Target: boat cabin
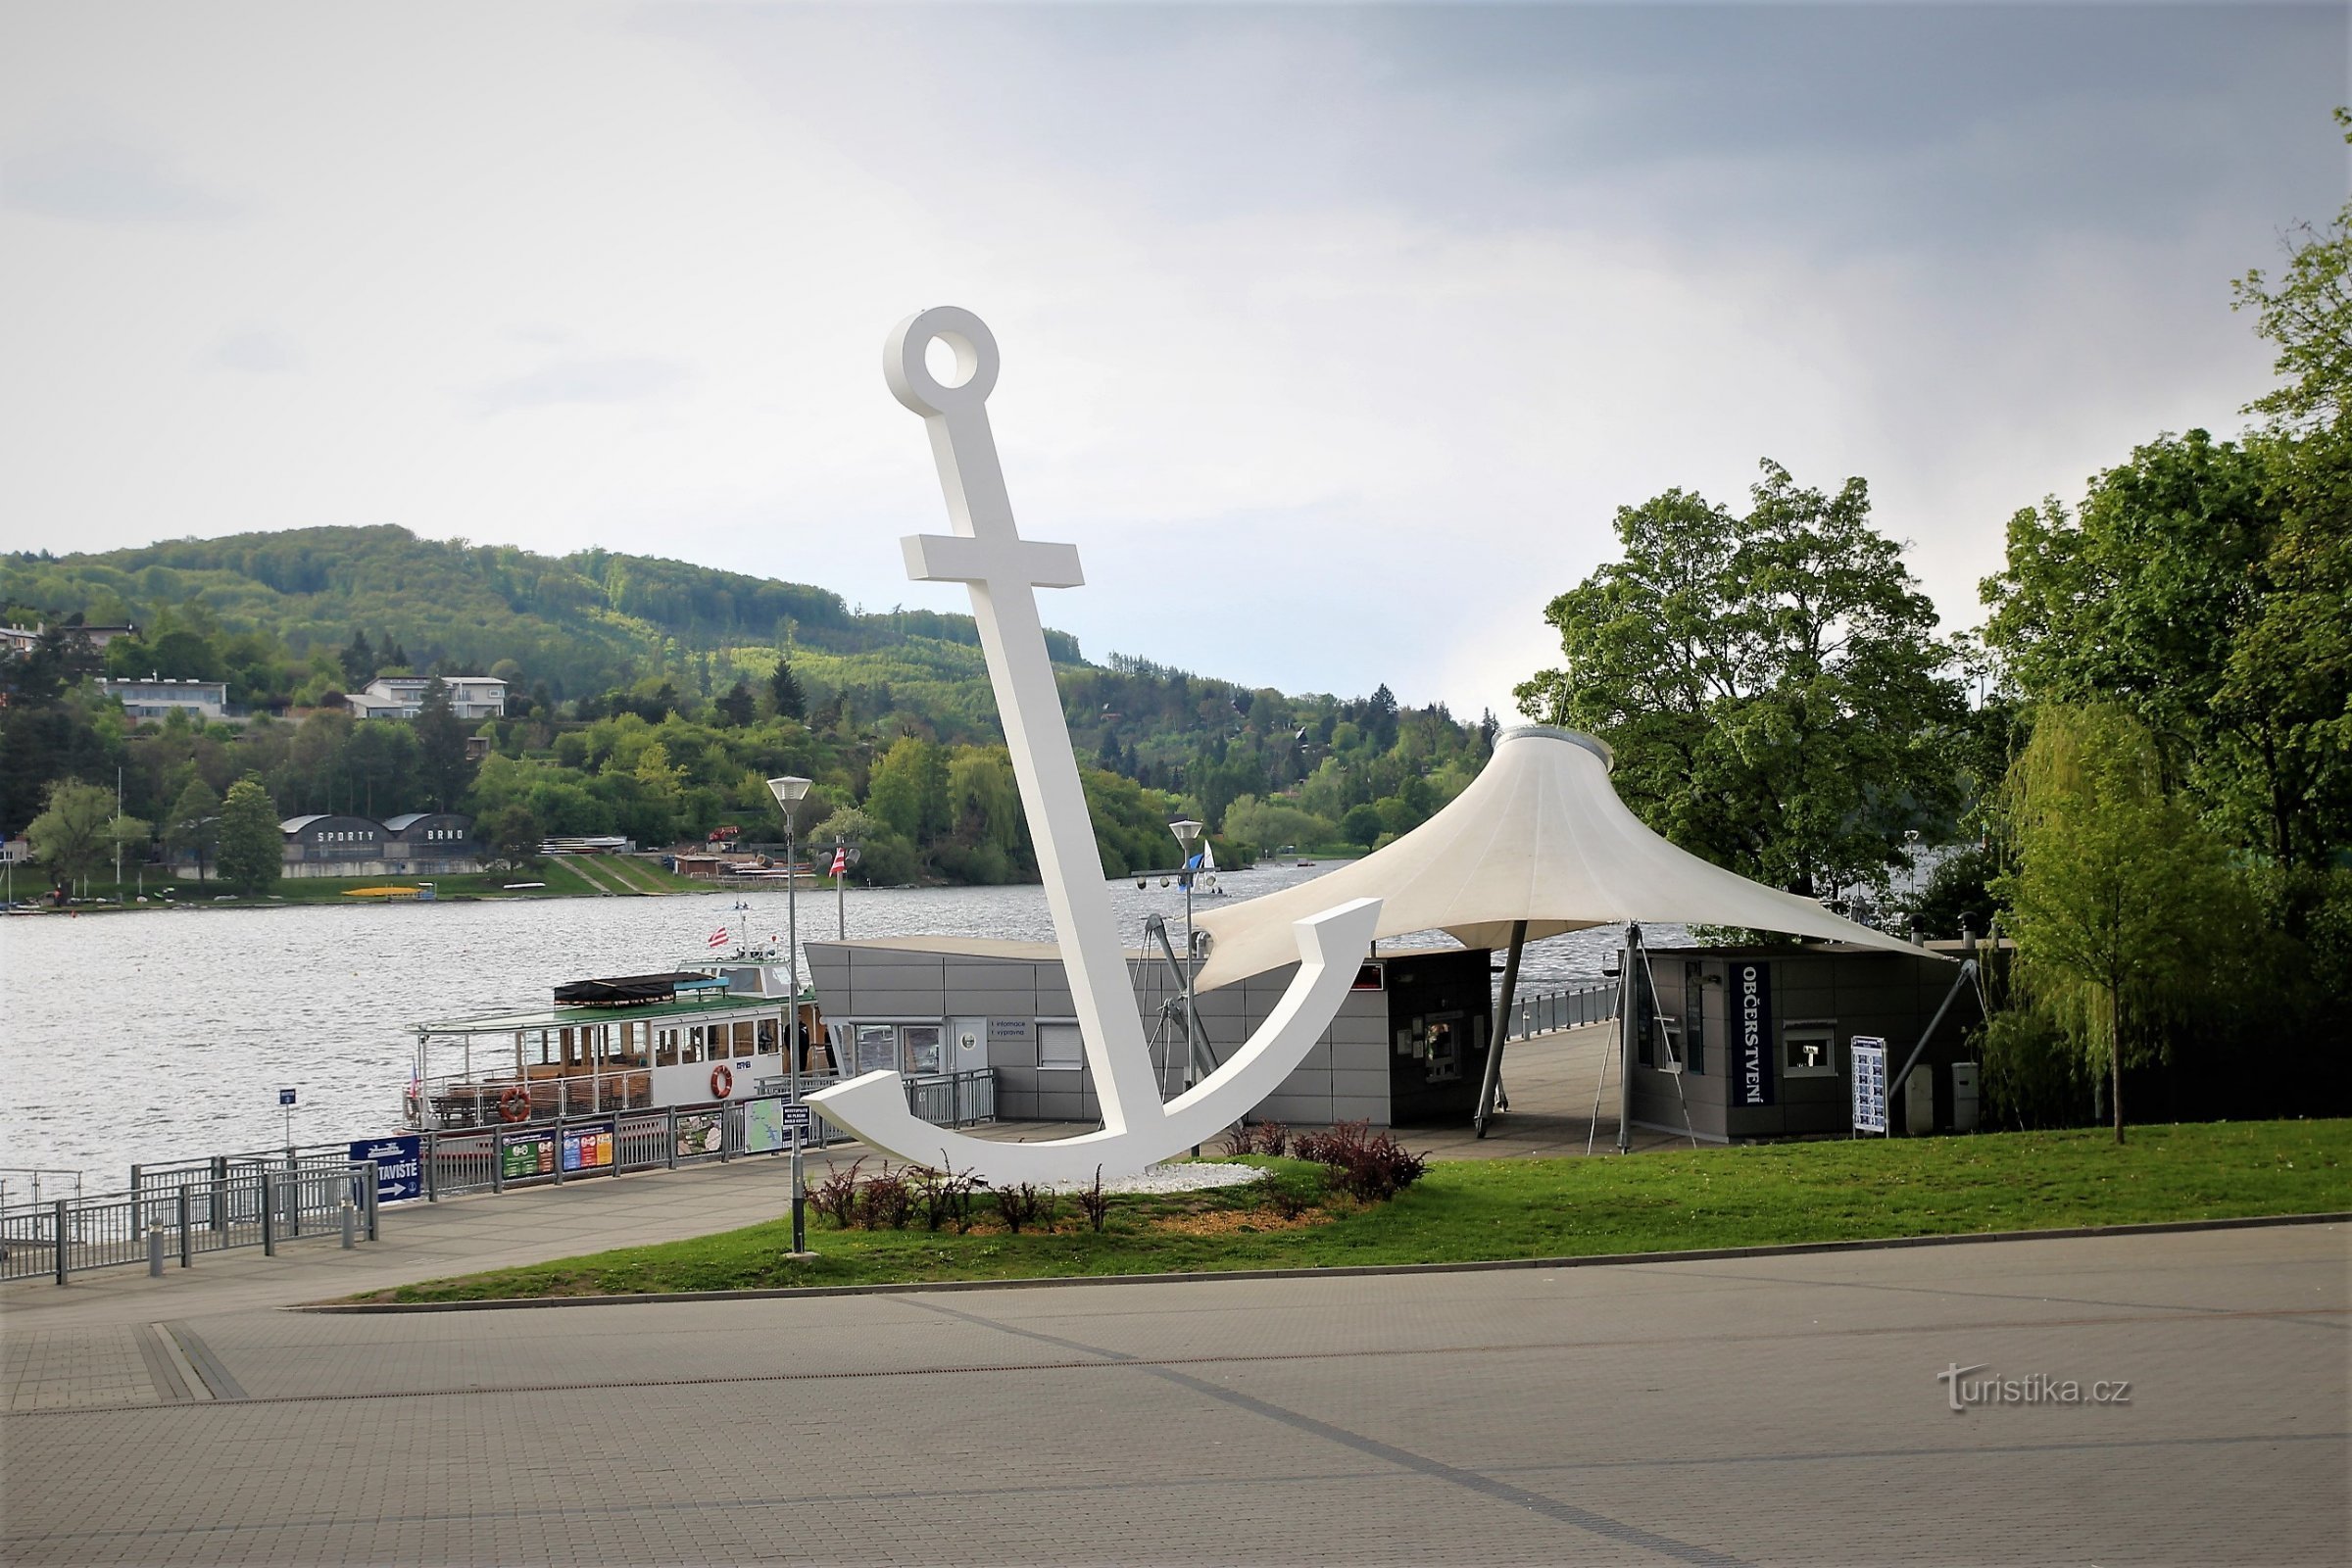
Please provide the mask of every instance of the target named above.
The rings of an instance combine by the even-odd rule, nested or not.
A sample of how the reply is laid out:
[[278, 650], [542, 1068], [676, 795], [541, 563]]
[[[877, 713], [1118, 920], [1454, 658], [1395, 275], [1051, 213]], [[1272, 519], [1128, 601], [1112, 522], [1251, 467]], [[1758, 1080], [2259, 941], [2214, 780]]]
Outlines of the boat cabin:
[[810, 998], [799, 1003], [802, 1048], [798, 1064], [788, 1060], [785, 1047], [793, 1005], [786, 981], [754, 957], [735, 962], [639, 975], [590, 979], [560, 985], [548, 1009], [417, 1024], [416, 1063], [406, 1107], [411, 1126], [454, 1128], [741, 1100], [833, 1082], [839, 1077], [826, 1029]]

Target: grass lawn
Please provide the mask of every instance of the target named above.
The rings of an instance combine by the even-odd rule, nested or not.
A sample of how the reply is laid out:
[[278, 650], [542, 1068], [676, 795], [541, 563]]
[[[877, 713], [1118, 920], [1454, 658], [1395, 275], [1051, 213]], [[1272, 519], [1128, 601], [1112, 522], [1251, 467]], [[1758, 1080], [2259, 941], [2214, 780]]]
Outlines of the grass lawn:
[[[1051, 1232], [1007, 1235], [984, 1200], [973, 1231], [838, 1231], [809, 1211], [810, 1262], [788, 1261], [789, 1217], [730, 1233], [405, 1287], [354, 1299], [416, 1301], [849, 1284], [1507, 1259], [2352, 1210], [2352, 1120], [2139, 1126], [2120, 1151], [2103, 1130], [1817, 1143], [1648, 1152], [1629, 1157], [1445, 1161], [1392, 1203], [1369, 1206], [1322, 1194], [1321, 1167], [1272, 1160], [1273, 1182], [1212, 1193], [1114, 1199], [1105, 1232], [1094, 1234], [1067, 1198]], [[1309, 1206], [1286, 1220], [1265, 1186], [1279, 1186]]]

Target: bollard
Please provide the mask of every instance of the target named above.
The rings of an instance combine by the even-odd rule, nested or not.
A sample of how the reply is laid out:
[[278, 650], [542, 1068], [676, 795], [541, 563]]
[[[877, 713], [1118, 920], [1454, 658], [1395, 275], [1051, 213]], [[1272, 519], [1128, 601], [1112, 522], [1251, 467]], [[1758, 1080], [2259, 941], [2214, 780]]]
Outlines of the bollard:
[[176, 1217], [179, 1242], [179, 1266], [184, 1269], [192, 1266], [193, 1245], [191, 1222], [191, 1200], [188, 1187], [183, 1183], [177, 1190]]
[[164, 1228], [158, 1224], [150, 1224], [147, 1230], [147, 1255], [149, 1277], [159, 1279], [164, 1276]]
[[347, 1199], [340, 1208], [341, 1232], [341, 1245], [343, 1250], [354, 1250], [356, 1244], [357, 1222], [357, 1211], [355, 1205]]

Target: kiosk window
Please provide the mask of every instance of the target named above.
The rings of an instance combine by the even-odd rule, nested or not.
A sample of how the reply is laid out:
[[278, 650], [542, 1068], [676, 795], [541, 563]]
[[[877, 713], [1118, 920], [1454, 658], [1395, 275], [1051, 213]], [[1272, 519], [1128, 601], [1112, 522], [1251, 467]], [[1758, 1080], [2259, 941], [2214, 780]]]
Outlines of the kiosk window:
[[1834, 1046], [1836, 1031], [1835, 1021], [1805, 1021], [1787, 1024], [1783, 1030], [1783, 1073], [1785, 1077], [1835, 1076], [1838, 1072]]
[[897, 1053], [897, 1029], [891, 1025], [860, 1024], [856, 1026], [855, 1054], [857, 1069], [860, 1073], [882, 1070], [898, 1071]]
[[944, 1070], [942, 1058], [942, 1025], [903, 1025], [902, 1032], [905, 1054], [905, 1071], [915, 1074], [935, 1074]]
[[1077, 1070], [1084, 1066], [1083, 1037], [1078, 1025], [1070, 1023], [1048, 1024], [1040, 1023], [1037, 1029], [1040, 1069]]

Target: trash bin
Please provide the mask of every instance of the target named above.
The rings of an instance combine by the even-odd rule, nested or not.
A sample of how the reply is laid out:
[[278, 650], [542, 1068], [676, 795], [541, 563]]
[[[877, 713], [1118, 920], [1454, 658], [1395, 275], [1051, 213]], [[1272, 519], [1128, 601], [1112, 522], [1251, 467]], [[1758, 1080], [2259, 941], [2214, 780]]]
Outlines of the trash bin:
[[1921, 1061], [1904, 1081], [1905, 1122], [1906, 1132], [1912, 1136], [1933, 1135], [1936, 1126], [1935, 1107], [1935, 1064]]
[[1981, 1065], [1973, 1061], [1957, 1061], [1951, 1067], [1953, 1109], [1952, 1129], [1959, 1133], [1973, 1132], [1979, 1126], [1980, 1085]]

